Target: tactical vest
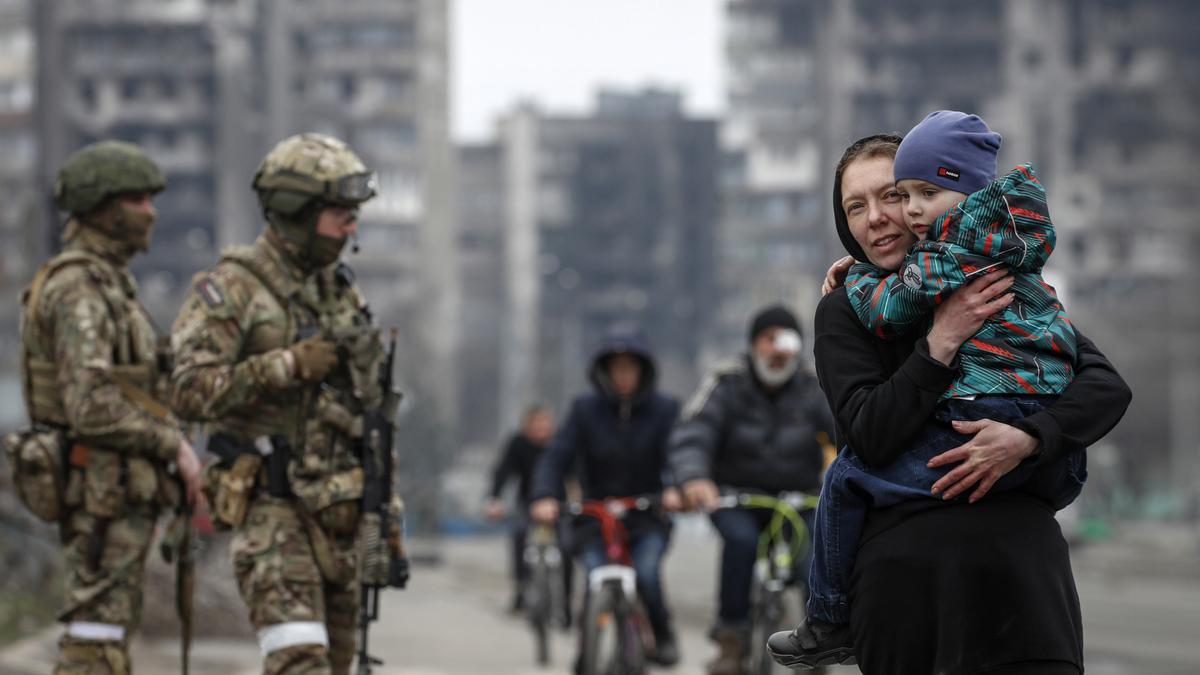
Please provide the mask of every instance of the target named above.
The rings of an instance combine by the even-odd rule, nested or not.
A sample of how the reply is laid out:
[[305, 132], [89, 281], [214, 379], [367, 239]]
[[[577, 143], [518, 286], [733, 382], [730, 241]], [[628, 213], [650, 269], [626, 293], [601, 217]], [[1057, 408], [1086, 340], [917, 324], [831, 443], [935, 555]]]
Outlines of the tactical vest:
[[23, 395], [32, 423], [64, 428], [69, 427], [58, 379], [58, 367], [52, 353], [54, 342], [45, 318], [39, 314], [43, 288], [53, 275], [68, 266], [85, 265], [108, 307], [117, 338], [111, 368], [114, 378], [150, 394], [157, 400], [166, 400], [165, 389], [168, 383], [165, 373], [170, 358], [165, 343], [158, 339], [148, 314], [137, 299], [126, 291], [98, 256], [82, 250], [71, 250], [60, 254], [47, 263], [36, 275], [23, 299], [22, 344], [22, 375]]
[[[370, 313], [354, 287], [348, 268], [321, 271], [299, 291], [287, 292], [297, 284], [275, 260], [260, 245], [231, 247], [222, 252], [221, 262], [236, 265], [254, 276], [286, 315], [282, 343], [273, 347], [285, 347], [317, 331], [337, 340], [340, 364], [322, 384], [304, 386], [283, 395], [287, 410], [280, 410], [284, 434], [290, 442], [292, 454], [288, 474], [292, 491], [312, 514], [338, 503], [358, 500], [362, 493], [361, 469], [356, 444], [361, 440], [363, 406], [377, 405], [382, 396], [378, 378], [385, 356], [378, 330], [372, 326]], [[255, 347], [264, 350], [273, 345], [262, 344]]]
[[73, 265], [85, 266], [96, 289], [100, 291], [114, 325], [116, 339], [109, 373], [126, 397], [155, 417], [170, 418], [162, 402], [166, 397], [168, 359], [163, 341], [158, 340], [148, 314], [104, 261], [87, 251], [67, 250], [41, 267], [23, 298], [21, 367], [23, 392], [31, 426], [8, 435], [3, 442], [12, 467], [19, 497], [33, 513], [51, 523], [65, 516], [68, 510], [81, 506], [97, 518], [97, 541], [103, 541], [103, 526], [130, 504], [175, 506], [180, 497], [176, 484], [165, 476], [163, 465], [129, 453], [127, 448], [99, 448], [73, 442], [53, 352], [55, 344], [50, 326], [40, 312], [44, 286], [59, 271]]

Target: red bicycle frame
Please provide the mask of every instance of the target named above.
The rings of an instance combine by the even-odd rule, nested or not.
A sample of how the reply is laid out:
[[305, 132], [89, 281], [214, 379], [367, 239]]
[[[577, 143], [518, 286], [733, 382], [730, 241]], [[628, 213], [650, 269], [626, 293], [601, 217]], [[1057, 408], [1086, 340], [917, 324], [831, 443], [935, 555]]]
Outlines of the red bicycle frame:
[[648, 510], [652, 505], [651, 500], [645, 497], [615, 497], [602, 500], [587, 500], [580, 503], [579, 514], [597, 518], [601, 526], [601, 533], [605, 546], [606, 554], [610, 562], [627, 566], [633, 566], [630, 552], [628, 531], [621, 519], [627, 512], [634, 510]]

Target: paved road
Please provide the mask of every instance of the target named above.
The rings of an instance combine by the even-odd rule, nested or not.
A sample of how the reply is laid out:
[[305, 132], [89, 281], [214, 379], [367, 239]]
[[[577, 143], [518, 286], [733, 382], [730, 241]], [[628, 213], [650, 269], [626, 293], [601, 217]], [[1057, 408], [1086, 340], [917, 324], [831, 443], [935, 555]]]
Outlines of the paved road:
[[[372, 630], [372, 651], [388, 664], [376, 671], [380, 675], [537, 675], [567, 672], [574, 646], [573, 637], [559, 636], [553, 647], [554, 667], [544, 670], [533, 667], [532, 641], [523, 623], [506, 614], [507, 592], [505, 543], [498, 539], [456, 539], [443, 542], [437, 547], [445, 565], [417, 568], [411, 590], [386, 593], [383, 610], [385, 620]], [[1200, 560], [1193, 575], [1186, 564], [1167, 565], [1160, 559], [1148, 559], [1145, 566], [1155, 573], [1145, 574], [1127, 560], [1114, 562], [1117, 554], [1086, 550], [1076, 555], [1076, 572], [1083, 605], [1089, 675], [1194, 675], [1200, 672]], [[673, 673], [698, 675], [713, 651], [704, 635], [714, 599], [717, 546], [700, 521], [679, 526], [667, 569], [668, 591], [677, 615], [685, 661]], [[251, 675], [258, 672], [256, 646], [246, 641], [201, 641], [195, 646], [193, 674], [200, 675]], [[42, 675], [52, 652], [53, 635], [49, 633], [0, 653], [0, 673], [7, 675]], [[140, 675], [157, 675], [178, 672], [174, 643], [140, 639], [135, 646], [135, 662]], [[836, 675], [857, 672], [854, 668], [842, 668]]]

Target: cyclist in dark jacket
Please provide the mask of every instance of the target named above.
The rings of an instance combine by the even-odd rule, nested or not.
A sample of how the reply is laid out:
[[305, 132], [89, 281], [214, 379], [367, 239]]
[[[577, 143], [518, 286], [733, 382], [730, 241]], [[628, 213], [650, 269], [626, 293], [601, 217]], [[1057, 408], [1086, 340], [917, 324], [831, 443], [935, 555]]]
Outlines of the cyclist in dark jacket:
[[[663, 506], [669, 510], [678, 507], [680, 497], [667, 478], [667, 442], [680, 410], [676, 400], [656, 393], [656, 365], [648, 346], [636, 336], [616, 334], [596, 353], [589, 372], [595, 392], [575, 398], [565, 421], [536, 467], [531, 493], [531, 516], [541, 522], [557, 521], [564, 473], [574, 465], [584, 500], [663, 493]], [[637, 573], [637, 589], [655, 634], [656, 649], [650, 658], [662, 665], [673, 665], [678, 659], [676, 640], [660, 580], [661, 561], [669, 541], [669, 522], [661, 513], [631, 512], [624, 519], [630, 535], [630, 550]], [[578, 557], [589, 571], [608, 562], [598, 523], [592, 518], [578, 518], [572, 538]]]
[[[721, 489], [774, 494], [785, 491], [818, 492], [825, 461], [824, 447], [835, 432], [831, 412], [814, 376], [800, 367], [801, 329], [793, 314], [781, 305], [762, 309], [750, 326], [750, 352], [739, 359], [717, 367], [706, 379], [687, 406], [671, 438], [670, 461], [674, 476], [692, 505], [712, 512], [712, 520], [724, 542], [720, 582], [718, 616], [711, 634], [721, 652], [708, 666], [708, 675], [739, 675], [748, 641], [751, 585], [759, 535], [772, 515], [764, 509], [714, 509]], [[797, 577], [806, 580], [808, 561], [804, 560]], [[811, 527], [812, 511], [802, 514]]]
[[491, 520], [501, 520], [508, 514], [501, 496], [505, 486], [515, 477], [518, 484], [516, 497], [518, 508], [512, 527], [512, 572], [514, 583], [512, 606], [514, 612], [523, 609], [523, 599], [522, 586], [527, 576], [524, 554], [528, 529], [527, 517], [531, 482], [537, 461], [546, 449], [554, 430], [553, 416], [548, 409], [540, 405], [534, 405], [527, 409], [522, 418], [521, 430], [510, 438], [493, 470], [492, 481], [486, 508], [486, 515]]

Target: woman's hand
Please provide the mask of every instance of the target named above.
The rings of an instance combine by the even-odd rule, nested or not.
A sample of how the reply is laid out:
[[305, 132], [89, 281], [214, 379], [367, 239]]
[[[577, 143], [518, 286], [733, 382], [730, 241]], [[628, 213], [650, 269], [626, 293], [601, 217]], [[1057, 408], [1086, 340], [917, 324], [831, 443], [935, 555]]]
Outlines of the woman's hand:
[[953, 427], [957, 433], [974, 436], [967, 443], [932, 458], [926, 465], [932, 469], [958, 462], [962, 463], [933, 484], [931, 492], [936, 496], [940, 494], [943, 499], [951, 499], [971, 488], [976, 487], [968, 499], [972, 504], [984, 496], [1001, 477], [1011, 471], [1024, 459], [1034, 454], [1038, 446], [1038, 439], [1019, 429], [1007, 424], [986, 419], [978, 421], [953, 421]]
[[850, 256], [846, 256], [833, 263], [827, 271], [826, 275], [821, 288], [821, 293], [823, 297], [843, 284], [850, 268], [855, 262], [854, 258]]
[[927, 337], [931, 357], [947, 366], [952, 362], [960, 346], [977, 332], [986, 320], [1009, 305], [1015, 297], [1013, 293], [1006, 293], [1015, 281], [1006, 270], [1000, 269], [986, 274], [954, 292], [934, 311], [934, 322]]

